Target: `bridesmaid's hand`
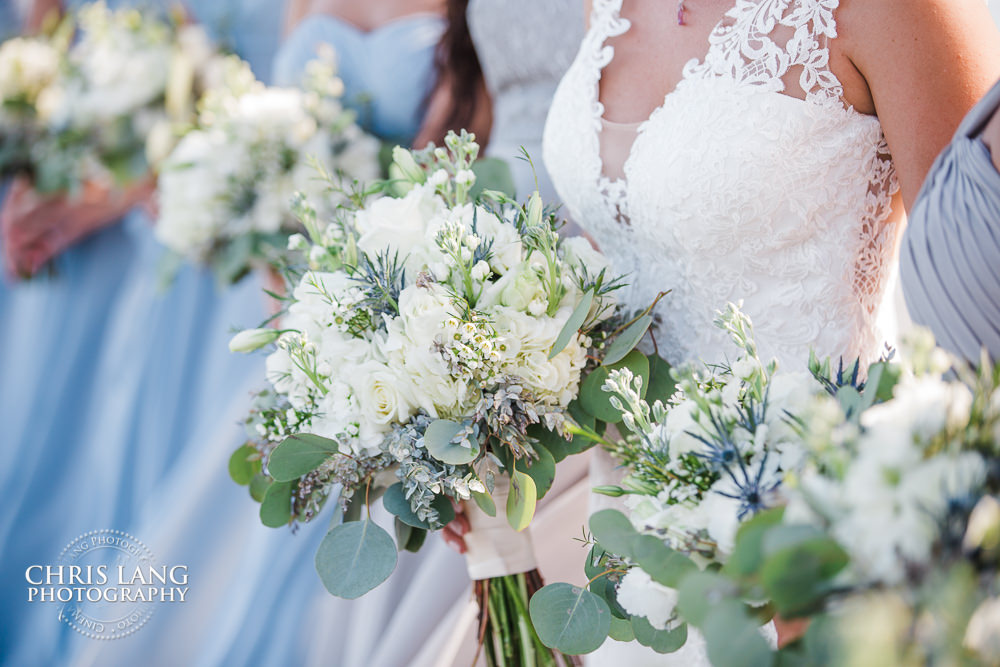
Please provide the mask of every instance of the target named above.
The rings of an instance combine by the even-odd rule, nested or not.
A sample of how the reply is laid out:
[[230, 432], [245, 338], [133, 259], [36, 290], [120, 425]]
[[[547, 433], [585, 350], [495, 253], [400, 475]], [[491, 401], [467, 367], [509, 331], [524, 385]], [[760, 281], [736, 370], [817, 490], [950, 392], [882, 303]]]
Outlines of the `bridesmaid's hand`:
[[453, 502], [456, 514], [456, 517], [442, 529], [442, 537], [446, 543], [460, 554], [466, 553], [467, 547], [464, 540], [464, 536], [470, 529], [470, 525], [462, 506]]
[[148, 179], [120, 191], [95, 183], [87, 183], [80, 194], [72, 198], [63, 195], [49, 196], [36, 193], [28, 179], [22, 177], [14, 180], [0, 211], [0, 231], [2, 235], [3, 257], [8, 272], [13, 275], [30, 276], [37, 272], [45, 263], [76, 242], [114, 222], [135, 206], [149, 200], [153, 192], [153, 181]]

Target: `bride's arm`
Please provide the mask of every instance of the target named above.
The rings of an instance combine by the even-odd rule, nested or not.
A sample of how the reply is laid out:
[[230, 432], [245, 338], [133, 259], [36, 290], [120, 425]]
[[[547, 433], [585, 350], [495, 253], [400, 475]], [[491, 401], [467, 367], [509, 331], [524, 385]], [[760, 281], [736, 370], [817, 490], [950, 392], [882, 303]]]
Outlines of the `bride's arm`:
[[838, 18], [838, 51], [847, 57], [860, 75], [859, 82], [868, 88], [860, 93], [861, 102], [854, 105], [861, 110], [867, 101], [878, 115], [896, 166], [905, 208], [911, 207], [936, 156], [950, 140], [962, 118], [1000, 76], [1000, 36], [984, 0], [843, 0]]

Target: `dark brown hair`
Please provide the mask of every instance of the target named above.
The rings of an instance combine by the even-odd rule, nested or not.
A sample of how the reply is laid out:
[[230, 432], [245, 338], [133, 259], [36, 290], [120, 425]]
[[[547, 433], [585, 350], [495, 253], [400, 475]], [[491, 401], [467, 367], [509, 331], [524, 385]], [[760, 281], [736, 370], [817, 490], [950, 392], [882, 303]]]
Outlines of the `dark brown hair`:
[[447, 26], [438, 45], [435, 60], [435, 64], [439, 85], [449, 85], [450, 91], [451, 105], [443, 121], [442, 134], [450, 129], [458, 130], [472, 126], [480, 101], [480, 89], [483, 84], [483, 75], [467, 23], [466, 15], [468, 0], [447, 0], [446, 12]]

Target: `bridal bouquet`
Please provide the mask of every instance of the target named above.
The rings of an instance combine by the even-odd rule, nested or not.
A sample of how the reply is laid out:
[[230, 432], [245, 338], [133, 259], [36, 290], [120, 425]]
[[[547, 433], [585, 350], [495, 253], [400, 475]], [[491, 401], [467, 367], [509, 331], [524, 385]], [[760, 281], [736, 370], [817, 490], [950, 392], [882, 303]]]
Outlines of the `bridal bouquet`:
[[51, 37], [11, 39], [0, 46], [0, 147], [0, 175], [27, 174], [39, 192], [75, 192], [87, 180], [115, 181], [120, 185], [138, 179], [147, 172], [146, 138], [165, 115], [164, 104], [174, 47], [174, 31], [169, 24], [145, 17], [137, 10], [110, 11], [102, 1], [84, 7], [69, 15]]
[[[247, 272], [253, 262], [266, 262], [269, 251], [287, 246], [288, 235], [300, 228], [290, 205], [295, 192], [304, 192], [311, 201], [319, 201], [326, 187], [318, 172], [334, 175], [348, 182], [378, 177], [378, 142], [356, 126], [353, 115], [338, 102], [344, 86], [336, 74], [332, 51], [327, 50], [324, 57], [309, 63], [302, 89], [269, 88], [253, 80], [248, 70], [231, 72], [224, 85], [209, 91], [201, 103], [197, 127], [185, 135], [161, 167], [159, 185], [161, 213], [155, 234], [162, 243], [188, 260], [211, 264], [223, 282], [234, 282]], [[346, 199], [322, 198], [324, 216]]]
[[[564, 624], [561, 643], [589, 635], [594, 650], [608, 634], [622, 641], [634, 639], [663, 653], [679, 649], [688, 639], [685, 624], [697, 627], [704, 637], [709, 659], [717, 666], [799, 664], [845, 665], [926, 664], [940, 659], [950, 664], [995, 664], [1000, 656], [1000, 602], [1000, 472], [1000, 373], [985, 360], [978, 373], [952, 361], [924, 337], [917, 336], [900, 363], [877, 362], [862, 373], [858, 363], [833, 371], [829, 361], [809, 360], [809, 373], [785, 373], [756, 359], [749, 322], [733, 308], [720, 319], [746, 353], [733, 364], [717, 367], [707, 379], [677, 370], [678, 391], [668, 406], [649, 406], [635, 395], [636, 381], [626, 372], [613, 373], [606, 384], [633, 435], [615, 448], [631, 472], [621, 487], [603, 491], [628, 497], [629, 517], [609, 509], [590, 518], [595, 546], [589, 560], [589, 591], [556, 584], [542, 589], [531, 602], [532, 614], [559, 616]], [[787, 618], [811, 618], [806, 635], [777, 651], [767, 644], [758, 627], [776, 612]], [[608, 610], [612, 622], [598, 624]]]
[[[269, 527], [313, 519], [332, 497], [340, 515], [316, 554], [316, 567], [325, 586], [334, 595], [356, 599], [385, 580], [396, 566], [396, 549], [418, 550], [428, 531], [440, 530], [455, 517], [455, 503], [464, 503], [473, 529], [465, 537], [470, 574], [475, 581], [483, 618], [480, 637], [489, 664], [557, 664], [560, 658], [540, 643], [527, 615], [528, 596], [540, 586], [527, 532], [536, 504], [553, 483], [556, 462], [587, 447], [590, 441], [572, 436], [582, 375], [608, 351], [604, 344], [616, 321], [612, 291], [621, 283], [607, 278], [606, 261], [583, 239], [560, 239], [554, 214], [544, 209], [537, 192], [524, 208], [497, 191], [473, 196], [478, 146], [467, 133], [448, 135], [446, 146], [413, 153], [396, 148], [392, 171], [401, 177], [385, 185], [388, 195], [370, 202], [361, 195], [337, 211], [333, 223], [323, 226], [304, 196], [295, 206], [309, 238], [294, 235], [289, 243], [308, 256], [309, 266], [297, 280], [279, 329], [254, 329], [237, 334], [230, 347], [243, 352], [275, 342], [266, 364], [270, 389], [248, 420], [254, 442], [234, 453], [230, 470], [261, 502], [261, 519]], [[362, 509], [379, 498], [395, 519], [396, 542]]]

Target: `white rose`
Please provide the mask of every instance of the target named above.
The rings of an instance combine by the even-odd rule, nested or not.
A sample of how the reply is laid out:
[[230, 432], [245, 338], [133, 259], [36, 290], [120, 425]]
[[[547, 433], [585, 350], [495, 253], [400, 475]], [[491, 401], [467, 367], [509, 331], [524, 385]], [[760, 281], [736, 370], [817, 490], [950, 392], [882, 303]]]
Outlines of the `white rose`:
[[561, 246], [564, 260], [572, 266], [584, 268], [589, 276], [596, 277], [603, 270], [607, 271], [606, 276], [610, 277], [611, 271], [611, 262], [593, 246], [585, 237], [576, 236], [563, 239]]
[[409, 385], [408, 378], [401, 377], [382, 364], [376, 361], [370, 361], [362, 365], [352, 369], [351, 376], [343, 378], [352, 384], [359, 407], [362, 419], [373, 425], [376, 430], [388, 431], [393, 423], [404, 423], [415, 413], [414, 389]]
[[490, 266], [497, 275], [505, 274], [522, 261], [523, 249], [520, 235], [514, 225], [481, 207], [477, 209], [477, 232], [484, 238], [492, 242], [491, 251]]
[[355, 225], [359, 235], [358, 248], [372, 256], [389, 249], [391, 255], [398, 252], [399, 259], [404, 263], [408, 273], [415, 276], [427, 260], [419, 250], [425, 244], [429, 225], [434, 218], [442, 213], [444, 205], [428, 186], [419, 186], [412, 189], [404, 198], [385, 197], [374, 202], [356, 214]]

